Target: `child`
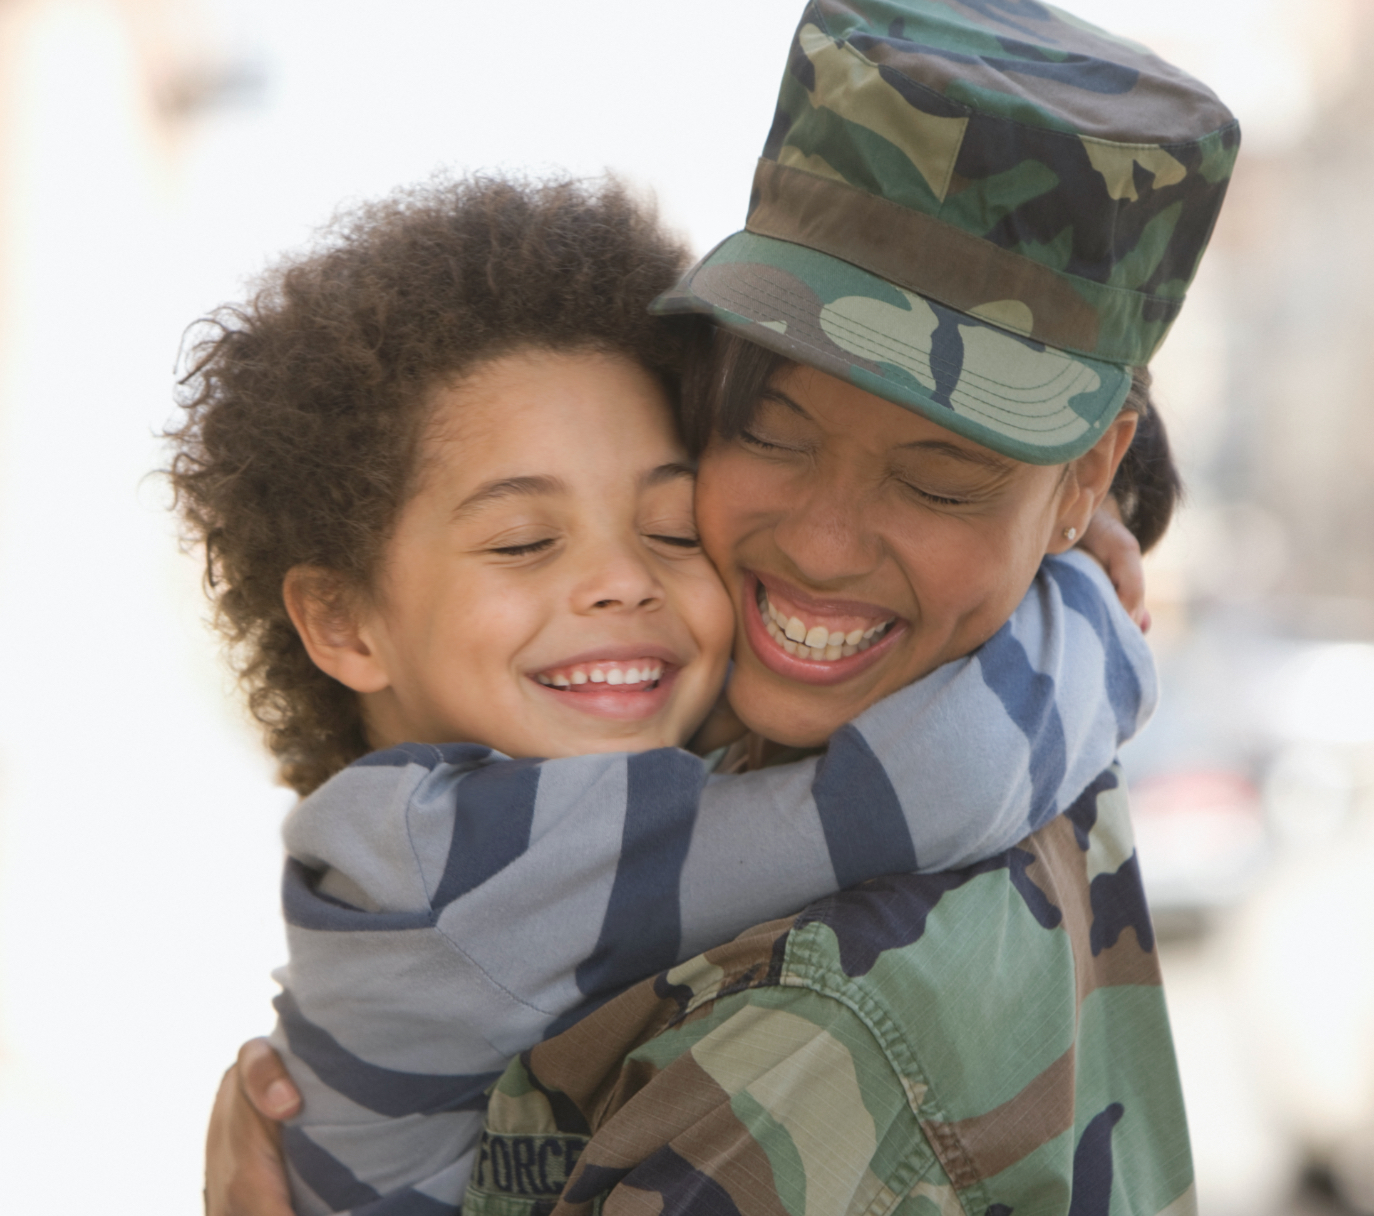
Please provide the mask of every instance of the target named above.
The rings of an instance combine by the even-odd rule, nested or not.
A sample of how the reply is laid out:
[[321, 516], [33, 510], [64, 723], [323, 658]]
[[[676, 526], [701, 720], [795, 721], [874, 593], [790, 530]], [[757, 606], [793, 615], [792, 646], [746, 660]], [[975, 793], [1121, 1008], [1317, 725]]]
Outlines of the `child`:
[[[674, 280], [682, 254], [619, 189], [480, 180], [408, 192], [345, 219], [322, 251], [279, 269], [249, 306], [224, 312], [196, 357], [173, 476], [189, 528], [204, 540], [220, 621], [286, 778], [305, 798], [288, 819], [284, 899], [293, 959], [283, 971], [277, 1037], [306, 1110], [284, 1137], [299, 1212], [353, 1210], [385, 1198], [410, 1210], [453, 1211], [463, 1191], [490, 1084], [508, 1060], [626, 986], [750, 925], [870, 876], [967, 864], [1007, 848], [1077, 798], [1153, 708], [1156, 687], [1147, 649], [1090, 560], [1072, 556], [1049, 562], [1011, 621], [979, 650], [878, 703], [833, 737], [825, 753], [743, 776], [709, 778], [706, 763], [678, 749], [708, 713], [723, 681], [733, 627], [727, 600], [695, 538], [690, 463], [671, 419], [680, 352], [674, 332], [646, 316], [647, 303]], [[889, 624], [875, 619], [814, 647], [810, 658], [844, 663], [874, 643]]]

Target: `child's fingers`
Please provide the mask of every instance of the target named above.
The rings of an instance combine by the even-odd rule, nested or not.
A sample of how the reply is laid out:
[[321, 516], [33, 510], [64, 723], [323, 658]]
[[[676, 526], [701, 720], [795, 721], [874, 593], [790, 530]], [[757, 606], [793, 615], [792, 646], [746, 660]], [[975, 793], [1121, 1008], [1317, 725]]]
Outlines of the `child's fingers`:
[[259, 1113], [267, 1118], [279, 1121], [293, 1116], [300, 1111], [301, 1098], [279, 1056], [264, 1037], [246, 1042], [241, 1048], [238, 1057], [238, 1066], [243, 1089]]
[[1142, 556], [1138, 541], [1113, 512], [1104, 508], [1093, 514], [1082, 540], [1082, 547], [1104, 567], [1126, 611], [1142, 629], [1148, 628], [1148, 614], [1145, 608], [1145, 583]]
[[241, 1066], [235, 1065], [225, 1073], [213, 1106], [207, 1135], [204, 1201], [206, 1216], [293, 1216], [289, 1190], [280, 1151], [277, 1124], [264, 1118], [253, 1106], [243, 1086]]

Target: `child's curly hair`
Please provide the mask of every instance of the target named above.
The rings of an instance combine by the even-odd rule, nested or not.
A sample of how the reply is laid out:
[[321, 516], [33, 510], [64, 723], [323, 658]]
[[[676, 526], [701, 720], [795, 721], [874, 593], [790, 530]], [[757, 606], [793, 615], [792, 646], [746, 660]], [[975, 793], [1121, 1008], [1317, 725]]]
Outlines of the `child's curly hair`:
[[225, 306], [198, 324], [178, 400], [186, 419], [166, 432], [175, 450], [168, 470], [188, 541], [205, 546], [205, 585], [255, 719], [262, 725], [285, 782], [304, 795], [368, 749], [357, 694], [314, 667], [289, 617], [281, 594], [286, 573], [297, 564], [330, 570], [344, 592], [369, 589], [400, 510], [410, 493], [430, 388], [520, 347], [624, 353], [658, 376], [675, 401], [683, 356], [677, 330], [647, 315], [648, 302], [672, 284], [685, 262], [685, 251], [621, 185], [480, 176], [410, 189], [340, 216], [306, 256], [288, 260], [266, 274], [247, 304]]

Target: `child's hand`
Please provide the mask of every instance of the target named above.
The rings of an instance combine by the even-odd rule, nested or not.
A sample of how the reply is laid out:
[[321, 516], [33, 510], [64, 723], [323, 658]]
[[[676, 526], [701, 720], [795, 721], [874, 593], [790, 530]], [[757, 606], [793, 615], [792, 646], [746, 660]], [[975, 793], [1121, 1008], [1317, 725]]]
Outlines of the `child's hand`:
[[1115, 500], [1109, 496], [1092, 517], [1079, 545], [1102, 566], [1110, 578], [1122, 604], [1133, 621], [1146, 633], [1150, 628], [1151, 618], [1144, 605], [1145, 589], [1142, 556], [1138, 541], [1122, 522]]
[[247, 1042], [240, 1050], [237, 1063], [225, 1073], [213, 1107], [207, 1136], [205, 1202], [206, 1216], [292, 1216], [289, 1189], [280, 1150], [278, 1120], [293, 1116], [300, 1108], [301, 1100], [280, 1059], [265, 1038]]

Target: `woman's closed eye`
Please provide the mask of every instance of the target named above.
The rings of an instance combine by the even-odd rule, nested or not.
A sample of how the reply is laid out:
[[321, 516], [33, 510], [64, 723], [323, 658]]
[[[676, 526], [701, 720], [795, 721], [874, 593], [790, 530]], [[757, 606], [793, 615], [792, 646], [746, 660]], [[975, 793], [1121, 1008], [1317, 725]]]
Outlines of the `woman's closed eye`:
[[998, 471], [967, 467], [961, 462], [940, 459], [932, 461], [898, 461], [888, 468], [888, 478], [910, 499], [939, 510], [954, 510], [984, 506], [996, 499], [1004, 479]]
[[954, 497], [938, 494], [920, 487], [908, 481], [902, 481], [901, 484], [905, 490], [923, 502], [940, 507], [962, 507], [970, 504], [970, 499], [966, 497]]
[[[739, 433], [740, 441], [762, 454], [783, 458], [807, 454], [803, 447], [777, 442], [773, 437], [765, 437], [753, 431], [742, 429]], [[960, 496], [937, 493], [898, 476], [897, 481], [907, 493], [929, 505], [945, 508], [967, 507], [973, 500], [971, 496], [964, 495]]]
[[780, 442], [774, 437], [765, 437], [755, 432], [742, 429], [739, 433], [740, 440], [747, 446], [752, 448], [761, 453], [784, 456], [805, 454], [805, 449], [799, 445]]

